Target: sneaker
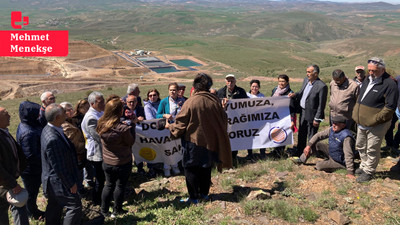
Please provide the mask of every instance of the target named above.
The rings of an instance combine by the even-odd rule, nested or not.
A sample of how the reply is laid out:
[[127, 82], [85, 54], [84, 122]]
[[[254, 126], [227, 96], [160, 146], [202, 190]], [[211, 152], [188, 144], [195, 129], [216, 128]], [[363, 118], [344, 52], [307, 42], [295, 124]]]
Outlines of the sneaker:
[[355, 171], [355, 175], [360, 175], [364, 173], [365, 173], [362, 168], [357, 168]]
[[105, 218], [107, 218], [111, 216], [112, 215], [108, 212], [105, 212], [101, 211], [102, 216]]
[[191, 204], [198, 204], [199, 202], [199, 200], [197, 199], [183, 198], [179, 201], [182, 203]]
[[393, 172], [400, 172], [400, 163], [398, 162], [397, 164], [390, 168], [390, 171]]
[[304, 163], [299, 157], [292, 157], [290, 158], [292, 162], [298, 165], [300, 165]]
[[358, 183], [362, 183], [370, 181], [372, 179], [372, 175], [368, 174], [364, 172], [365, 173], [363, 173], [359, 176], [358, 176], [356, 180]]
[[173, 167], [172, 169], [172, 173], [175, 175], [177, 175], [181, 173], [181, 172], [178, 167]]
[[205, 195], [201, 194], [201, 197], [203, 201], [210, 201], [211, 199], [209, 195]]
[[136, 172], [140, 175], [144, 175], [147, 173], [142, 169], [140, 170], [139, 170]]
[[390, 151], [390, 155], [395, 158], [399, 156], [399, 152], [398, 148], [392, 146]]
[[170, 177], [171, 176], [170, 169], [164, 169], [164, 176], [166, 177]]

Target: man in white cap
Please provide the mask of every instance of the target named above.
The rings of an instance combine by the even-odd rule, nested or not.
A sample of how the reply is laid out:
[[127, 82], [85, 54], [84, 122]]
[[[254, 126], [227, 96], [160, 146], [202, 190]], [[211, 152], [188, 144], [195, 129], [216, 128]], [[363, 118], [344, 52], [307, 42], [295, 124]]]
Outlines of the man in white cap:
[[360, 65], [355, 67], [355, 73], [356, 75], [353, 80], [357, 82], [356, 83], [360, 86], [361, 89], [362, 83], [364, 81], [365, 77], [365, 70], [364, 66], [363, 66]]
[[223, 103], [227, 104], [226, 103], [226, 101], [229, 99], [234, 99], [247, 98], [247, 96], [246, 92], [243, 88], [236, 86], [236, 82], [235, 75], [231, 74], [227, 74], [225, 78], [226, 78], [226, 86], [225, 86], [217, 91], [217, 96], [221, 99], [223, 99]]
[[368, 70], [369, 76], [363, 82], [358, 99], [354, 108], [352, 117], [358, 125], [356, 144], [356, 150], [359, 150], [361, 161], [360, 167], [354, 173], [358, 175], [357, 182], [366, 182], [372, 179], [378, 165], [380, 158], [380, 148], [384, 136], [390, 126], [393, 115], [397, 107], [399, 92], [395, 82], [385, 70], [385, 64], [383, 60], [377, 57], [373, 57], [368, 60]]
[[[226, 86], [225, 86], [217, 91], [217, 94], [218, 98], [222, 99], [222, 104], [224, 108], [226, 104], [228, 100], [229, 99], [233, 99], [248, 98], [246, 92], [243, 88], [236, 86], [236, 82], [235, 75], [231, 74], [227, 74], [225, 78], [226, 78]], [[238, 151], [232, 151], [232, 155], [233, 165], [237, 167], [237, 157]], [[252, 158], [252, 154], [249, 152], [247, 153], [250, 155], [246, 156], [250, 159]]]

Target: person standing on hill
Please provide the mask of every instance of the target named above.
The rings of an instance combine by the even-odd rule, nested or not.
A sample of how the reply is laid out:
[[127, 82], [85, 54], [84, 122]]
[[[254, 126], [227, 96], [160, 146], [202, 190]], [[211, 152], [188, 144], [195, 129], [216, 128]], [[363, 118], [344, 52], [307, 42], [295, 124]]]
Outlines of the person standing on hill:
[[135, 83], [133, 83], [129, 85], [128, 84], [127, 93], [122, 99], [125, 104], [127, 103], [127, 98], [131, 93], [131, 95], [135, 95], [137, 98], [137, 107], [140, 106], [142, 107], [142, 100], [140, 96], [139, 97], [140, 92], [139, 85]]
[[360, 87], [361, 88], [363, 82], [366, 76], [365, 75], [365, 67], [360, 65], [355, 67], [355, 73], [356, 75], [353, 80], [357, 83]]
[[45, 117], [45, 108], [49, 105], [53, 103], [55, 103], [56, 99], [53, 93], [48, 91], [47, 91], [43, 93], [42, 94], [40, 98], [42, 105], [40, 109], [39, 115], [39, 119], [38, 119], [42, 127], [42, 128], [46, 126], [47, 125], [47, 121]]
[[356, 132], [356, 128], [354, 126], [354, 120], [351, 118], [353, 109], [359, 94], [359, 87], [356, 82], [347, 78], [342, 70], [337, 69], [332, 72], [332, 80], [330, 83], [330, 99], [329, 103], [330, 113], [330, 119], [335, 116], [342, 116], [346, 118], [346, 128]]
[[232, 167], [230, 140], [227, 133], [227, 117], [226, 113], [220, 104], [220, 100], [215, 95], [210, 93], [209, 90], [213, 83], [211, 77], [203, 73], [199, 73], [195, 78], [193, 82], [194, 90], [193, 94], [184, 104], [181, 111], [177, 116], [174, 123], [165, 125], [170, 131], [172, 136], [176, 138], [181, 137], [183, 152], [182, 166], [183, 164], [187, 187], [189, 194], [189, 198], [186, 202], [196, 204], [202, 200], [210, 200], [209, 191], [211, 183], [211, 173], [214, 163], [219, 163], [219, 169]]
[[[286, 74], [282, 74], [278, 76], [278, 85], [272, 90], [271, 97], [286, 96], [293, 92], [290, 87], [289, 78]], [[297, 132], [296, 121], [296, 114], [293, 106], [293, 102], [292, 100], [289, 106], [289, 109], [291, 117], [291, 129], [293, 132]], [[273, 151], [269, 154], [274, 158], [279, 158], [283, 157], [285, 149], [285, 146], [281, 146], [279, 147], [275, 147]]]
[[25, 205], [22, 207], [10, 206], [9, 202], [6, 199], [6, 194], [8, 191], [12, 191], [14, 195], [19, 193], [24, 189], [18, 184], [17, 180], [21, 173], [25, 169], [26, 165], [26, 158], [22, 150], [18, 144], [9, 132], [8, 127], [10, 124], [10, 116], [8, 112], [4, 107], [0, 107], [0, 224], [9, 224], [8, 210], [10, 207], [14, 221], [14, 224], [18, 225], [22, 225], [29, 224], [29, 220], [27, 214]]
[[44, 194], [48, 199], [48, 203], [45, 214], [46, 224], [61, 224], [63, 209], [66, 208], [66, 213], [63, 219], [63, 224], [80, 224], [82, 215], [82, 206], [81, 199], [78, 193], [78, 165], [76, 153], [73, 143], [68, 140], [63, 131], [62, 125], [65, 121], [66, 117], [65, 110], [59, 105], [54, 103], [46, 107], [45, 115], [48, 123], [43, 130], [41, 136], [42, 179], [43, 189]]
[[326, 85], [319, 77], [320, 70], [318, 66], [314, 64], [309, 66], [306, 68], [307, 77], [304, 79], [302, 87], [300, 91], [296, 93], [292, 93], [287, 96], [294, 98], [296, 105], [296, 110], [300, 115], [300, 120], [298, 136], [298, 141], [297, 150], [295, 154], [296, 156], [300, 156], [302, 154], [302, 150], [306, 147], [307, 140], [310, 140], [314, 134], [316, 134], [319, 128], [320, 123], [324, 120], [325, 116], [324, 112], [326, 104], [327, 99], [327, 95], [328, 89]]
[[178, 97], [184, 98], [186, 101], [188, 98], [184, 96], [185, 91], [186, 87], [184, 84], [178, 84]]
[[97, 131], [101, 138], [103, 153], [103, 159], [104, 161], [102, 166], [106, 177], [106, 184], [102, 193], [101, 212], [106, 217], [108, 216], [110, 204], [112, 199], [114, 200], [113, 212], [110, 216], [112, 218], [120, 214], [127, 213], [122, 208], [122, 206], [124, 199], [125, 188], [132, 170], [132, 152], [131, 148], [135, 141], [135, 122], [127, 123], [123, 123], [120, 119], [123, 112], [123, 103], [118, 99], [114, 99], [107, 102], [103, 116], [98, 121]]
[[[164, 118], [166, 119], [168, 123], [172, 123], [180, 112], [183, 105], [184, 105], [185, 99], [183, 98], [178, 97], [178, 84], [174, 82], [169, 84], [168, 87], [169, 92], [169, 96], [161, 100], [161, 101], [158, 108], [157, 114], [157, 118]], [[178, 175], [180, 172], [180, 168], [179, 170], [178, 164], [172, 165], [170, 165], [164, 164], [164, 175], [167, 177], [171, 176], [171, 168], [174, 175]]]
[[373, 57], [368, 60], [368, 69], [369, 77], [363, 81], [359, 96], [355, 105], [352, 116], [354, 120], [358, 125], [356, 144], [356, 150], [359, 150], [361, 161], [360, 167], [356, 170], [357, 182], [366, 182], [372, 179], [380, 159], [380, 148], [385, 134], [390, 126], [393, 115], [397, 107], [399, 92], [395, 82], [386, 71], [384, 61], [377, 57]]
[[27, 159], [27, 167], [21, 174], [21, 178], [28, 193], [27, 210], [30, 217], [37, 220], [44, 220], [44, 212], [38, 209], [37, 202], [37, 198], [41, 184], [41, 175], [42, 171], [41, 158], [41, 148], [40, 141], [42, 129], [41, 125], [38, 120], [38, 115], [41, 107], [39, 104], [27, 101], [23, 101], [19, 107], [19, 115], [21, 123], [18, 126], [16, 137], [18, 143], [21, 147]]
[[[262, 98], [266, 96], [263, 93], [259, 92], [260, 86], [260, 81], [254, 79], [250, 81], [250, 91], [246, 93], [249, 99], [250, 98]], [[266, 156], [265, 151], [267, 150], [264, 148], [262, 148], [258, 151], [260, 151], [260, 158], [264, 159]], [[253, 151], [252, 149], [248, 149], [248, 154], [251, 158], [253, 155]]]
[[160, 95], [157, 89], [150, 89], [147, 93], [147, 97], [144, 101], [145, 107], [144, 105], [145, 116], [146, 120], [155, 119], [156, 119], [157, 113], [158, 108], [160, 103]]
[[102, 167], [102, 148], [101, 139], [99, 135], [96, 130], [98, 120], [99, 120], [103, 113], [105, 106], [105, 101], [102, 93], [98, 92], [93, 92], [88, 96], [88, 100], [90, 107], [88, 111], [85, 115], [81, 125], [82, 131], [86, 139], [86, 143], [85, 147], [87, 150], [87, 163], [91, 165], [93, 170], [95, 171], [95, 186], [93, 192], [93, 200], [94, 204], [100, 205], [101, 201], [101, 194], [104, 186], [105, 176]]
[[[217, 91], [217, 97], [221, 99], [222, 101], [222, 105], [225, 109], [225, 107], [229, 99], [235, 99], [248, 98], [246, 92], [243, 88], [236, 86], [236, 82], [235, 75], [231, 74], [227, 74], [225, 78], [226, 84], [227, 85]], [[234, 166], [237, 166], [237, 157], [238, 151], [232, 151], [232, 158]], [[248, 153], [248, 157], [252, 157], [251, 153], [249, 151]]]

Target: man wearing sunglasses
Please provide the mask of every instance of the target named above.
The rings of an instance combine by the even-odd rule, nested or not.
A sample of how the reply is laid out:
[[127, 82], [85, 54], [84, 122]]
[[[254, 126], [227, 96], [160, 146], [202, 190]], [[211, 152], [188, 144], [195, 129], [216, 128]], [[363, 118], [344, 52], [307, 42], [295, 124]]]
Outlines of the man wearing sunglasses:
[[358, 175], [357, 182], [366, 182], [372, 179], [380, 159], [380, 149], [384, 135], [390, 126], [393, 114], [396, 109], [399, 95], [396, 83], [385, 70], [385, 64], [383, 60], [377, 57], [373, 57], [368, 60], [368, 72], [369, 76], [363, 81], [359, 96], [353, 111], [352, 117], [358, 125], [356, 147], [360, 154], [361, 162], [360, 167], [354, 172]]

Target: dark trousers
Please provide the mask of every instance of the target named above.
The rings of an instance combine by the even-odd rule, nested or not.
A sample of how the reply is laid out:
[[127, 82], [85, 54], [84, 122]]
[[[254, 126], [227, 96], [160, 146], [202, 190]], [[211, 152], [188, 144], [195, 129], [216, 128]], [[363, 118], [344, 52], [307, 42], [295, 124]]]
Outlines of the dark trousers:
[[211, 183], [211, 167], [209, 167], [205, 168], [197, 166], [193, 166], [195, 167], [185, 167], [184, 170], [188, 192], [190, 197], [190, 199], [200, 199], [204, 196], [208, 196]]
[[[29, 224], [29, 221], [27, 213], [26, 208], [25, 206], [20, 208], [13, 206], [11, 206], [11, 211], [13, 219], [14, 225], [24, 225]], [[7, 202], [5, 198], [0, 198], [0, 225], [9, 225], [8, 210], [10, 207], [9, 203]]]
[[37, 202], [37, 198], [41, 184], [41, 174], [22, 174], [21, 177], [25, 187], [28, 193], [28, 200], [26, 205], [27, 211], [29, 215], [35, 217], [39, 217], [42, 212], [38, 209]]
[[84, 180], [88, 183], [93, 181], [94, 173], [93, 166], [91, 165], [91, 161], [86, 161], [86, 163], [84, 167]]
[[66, 208], [66, 212], [63, 223], [64, 225], [75, 224], [80, 224], [82, 215], [82, 208], [81, 199], [77, 193], [75, 194], [70, 193], [70, 190], [54, 190], [51, 183], [49, 181], [47, 189], [48, 199], [48, 203], [46, 209], [45, 216], [46, 224], [52, 225], [55, 224], [62, 224], [61, 219], [64, 206]]
[[[395, 127], [395, 125], [398, 119], [398, 117], [394, 114], [392, 119], [391, 124], [388, 130], [385, 135], [386, 146], [394, 147], [398, 147], [399, 140], [394, 140], [393, 135], [393, 131]], [[399, 132], [397, 131], [395, 138], [400, 136]]]
[[8, 225], [9, 223], [8, 213], [9, 205], [5, 198], [0, 197], [0, 225]]
[[93, 189], [93, 203], [99, 205], [101, 204], [101, 197], [104, 186], [105, 178], [104, 172], [102, 166], [103, 161], [90, 161], [90, 164], [95, 172], [94, 176], [95, 178], [95, 185]]
[[400, 138], [400, 123], [399, 121], [397, 131], [394, 137], [393, 146], [397, 149], [399, 148]]
[[305, 115], [305, 111], [303, 108], [302, 113], [300, 113], [300, 121], [298, 135], [298, 142], [296, 156], [300, 156], [302, 153], [307, 144], [307, 140], [310, 140], [317, 132], [319, 127], [314, 127], [312, 121], [311, 123], [305, 120], [304, 115]]
[[105, 174], [106, 182], [105, 186], [102, 192], [102, 196], [101, 209], [103, 213], [108, 213], [111, 200], [114, 199], [114, 206], [113, 211], [118, 212], [122, 210], [122, 205], [124, 200], [124, 196], [125, 188], [132, 170], [132, 161], [124, 165], [115, 166], [103, 163], [103, 169]]

